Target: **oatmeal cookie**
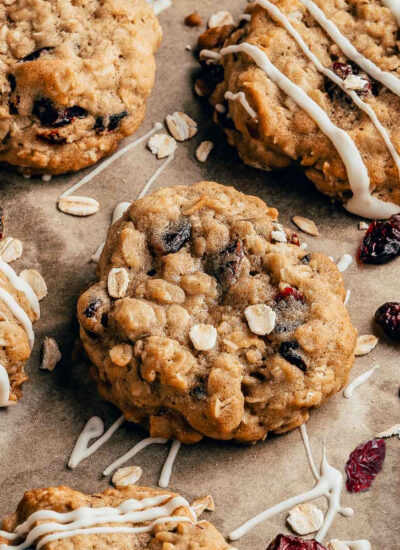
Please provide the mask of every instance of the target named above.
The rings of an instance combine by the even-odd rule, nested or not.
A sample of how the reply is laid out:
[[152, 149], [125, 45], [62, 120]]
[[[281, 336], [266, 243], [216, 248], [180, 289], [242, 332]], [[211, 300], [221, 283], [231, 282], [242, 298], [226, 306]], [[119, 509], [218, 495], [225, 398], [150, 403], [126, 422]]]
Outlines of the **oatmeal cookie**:
[[29, 358], [34, 341], [32, 323], [40, 318], [40, 308], [38, 299], [30, 286], [23, 278], [19, 277], [12, 267], [3, 260], [0, 254], [0, 407], [15, 404], [22, 395], [21, 386], [27, 379], [24, 369], [25, 362]]
[[[38, 520], [50, 519], [41, 534], [41, 549], [46, 550], [179, 550], [226, 550], [230, 547], [212, 524], [206, 521], [198, 522], [196, 501], [191, 506], [183, 497], [167, 491], [131, 485], [124, 487], [110, 488], [99, 494], [87, 495], [64, 486], [33, 490], [25, 493], [14, 514], [3, 521], [3, 531], [0, 531], [0, 544], [9, 544], [12, 549], [17, 542], [22, 543], [30, 534], [31, 540], [30, 548], [36, 548], [35, 542], [39, 541], [34, 532]], [[58, 537], [54, 527], [64, 522], [64, 530]], [[12, 540], [9, 533], [14, 533], [19, 526], [19, 536]], [[21, 533], [21, 525], [27, 522], [28, 528]], [[84, 525], [77, 526], [73, 523], [80, 519]], [[78, 529], [79, 533], [72, 533], [72, 529]], [[64, 519], [68, 513], [68, 520]], [[130, 518], [124, 518], [129, 514]]]
[[204, 71], [197, 88], [204, 95], [210, 94], [210, 100], [215, 109], [214, 119], [226, 132], [230, 144], [236, 147], [241, 158], [249, 165], [265, 170], [282, 168], [294, 163], [300, 164], [308, 177], [322, 192], [345, 203], [349, 211], [367, 217], [388, 217], [400, 210], [400, 185], [399, 180], [400, 158], [400, 58], [396, 15], [380, 0], [257, 0], [249, 6], [238, 28], [232, 25], [208, 29], [199, 40], [200, 58]]
[[335, 264], [322, 254], [309, 255], [300, 247], [298, 237], [279, 223], [277, 209], [269, 207], [260, 199], [212, 182], [204, 182], [188, 187], [164, 188], [133, 203], [122, 219], [111, 227], [99, 264], [99, 281], [82, 294], [77, 305], [83, 345], [90, 358], [101, 395], [119, 407], [128, 420], [145, 426], [153, 436], [174, 437], [186, 443], [198, 441], [204, 435], [217, 439], [253, 442], [265, 438], [269, 431], [280, 433], [293, 429], [308, 419], [310, 408], [318, 407], [345, 385], [353, 362], [356, 334], [343, 303], [345, 293], [342, 278]]
[[122, 138], [133, 133], [143, 120], [146, 100], [153, 86], [155, 70], [154, 54], [160, 43], [161, 29], [152, 9], [145, 0], [93, 0], [77, 1], [17, 0], [0, 2], [0, 12], [3, 22], [0, 33], [0, 162], [12, 165], [25, 174], [58, 174], [90, 166], [115, 149]]

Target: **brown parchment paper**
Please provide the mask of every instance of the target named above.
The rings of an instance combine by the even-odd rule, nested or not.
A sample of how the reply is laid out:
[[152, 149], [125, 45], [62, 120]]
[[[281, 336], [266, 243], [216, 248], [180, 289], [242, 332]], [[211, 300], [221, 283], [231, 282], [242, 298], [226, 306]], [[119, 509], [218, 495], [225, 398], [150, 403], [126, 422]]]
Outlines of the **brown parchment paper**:
[[[100, 213], [81, 219], [65, 215], [56, 209], [58, 195], [84, 174], [53, 178], [49, 183], [37, 178], [28, 180], [7, 171], [0, 171], [0, 202], [6, 213], [6, 234], [24, 241], [24, 255], [13, 266], [18, 272], [24, 268], [37, 268], [47, 280], [49, 294], [42, 303], [42, 319], [35, 325], [36, 345], [26, 368], [31, 380], [24, 386], [24, 397], [17, 406], [0, 411], [0, 518], [13, 512], [24, 491], [31, 488], [63, 484], [88, 492], [104, 490], [110, 480], [101, 476], [103, 469], [143, 437], [144, 432], [134, 426], [124, 425], [107, 444], [73, 471], [66, 469], [67, 461], [77, 438], [87, 420], [93, 415], [100, 415], [108, 426], [120, 414], [115, 408], [100, 400], [88, 373], [88, 366], [77, 346], [76, 300], [83, 287], [94, 278], [94, 265], [88, 261], [106, 234], [113, 209], [120, 200], [132, 200], [160, 163], [142, 144], [119, 160], [79, 192], [101, 201]], [[173, 6], [160, 16], [165, 38], [158, 56], [157, 81], [148, 105], [147, 118], [135, 137], [144, 134], [153, 124], [176, 110], [185, 111], [199, 122], [199, 133], [194, 139], [179, 145], [176, 158], [160, 178], [156, 185], [190, 184], [205, 179], [233, 185], [241, 191], [259, 196], [280, 210], [282, 222], [289, 225], [292, 215], [304, 215], [313, 219], [320, 228], [320, 238], [299, 234], [311, 251], [320, 250], [337, 259], [345, 252], [354, 255], [362, 234], [357, 227], [358, 220], [320, 194], [298, 172], [264, 173], [245, 166], [210, 122], [206, 105], [193, 97], [192, 80], [197, 67], [192, 52], [184, 50], [186, 45], [195, 46], [198, 30], [184, 26], [183, 18], [197, 8], [204, 19], [219, 9], [228, 9], [237, 16], [246, 2], [227, 0], [174, 0]], [[224, 535], [267, 507], [313, 487], [314, 483], [299, 432], [295, 431], [248, 448], [206, 440], [194, 446], [182, 448], [174, 466], [170, 487], [189, 499], [210, 492], [216, 500], [216, 511], [209, 516]], [[349, 401], [338, 395], [321, 409], [313, 412], [307, 427], [316, 461], [321, 459], [323, 438], [327, 437], [328, 461], [343, 471], [349, 453], [359, 444], [400, 421], [400, 348], [382, 337], [378, 346], [370, 355], [356, 359], [352, 378], [379, 362], [381, 368]], [[343, 492], [343, 504], [355, 508], [354, 518], [336, 518], [328, 538], [369, 539], [374, 550], [400, 547], [400, 441], [394, 438], [387, 442], [387, 456], [383, 471], [367, 493], [353, 495]], [[372, 320], [376, 307], [389, 300], [399, 300], [400, 260], [381, 267], [353, 265], [344, 275], [347, 286], [352, 291], [349, 307], [353, 322], [361, 334], [375, 332]], [[259, 526], [234, 545], [239, 549], [264, 550], [276, 534], [286, 530], [285, 513]], [[150, 446], [131, 461], [144, 469], [140, 484], [156, 485], [167, 452], [167, 446]], [[62, 349], [63, 359], [53, 373], [39, 371], [39, 351], [45, 335], [56, 337]], [[214, 140], [215, 148], [206, 164], [199, 164], [194, 157], [196, 148], [203, 139]]]

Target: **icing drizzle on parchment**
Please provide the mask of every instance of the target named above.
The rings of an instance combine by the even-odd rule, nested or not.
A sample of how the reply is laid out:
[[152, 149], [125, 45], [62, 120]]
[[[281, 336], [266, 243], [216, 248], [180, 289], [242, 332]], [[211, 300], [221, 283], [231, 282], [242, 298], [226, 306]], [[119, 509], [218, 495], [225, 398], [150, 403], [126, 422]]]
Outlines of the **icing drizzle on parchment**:
[[[264, 71], [269, 78], [312, 118], [321, 130], [331, 141], [337, 150], [346, 168], [350, 186], [353, 193], [352, 198], [345, 203], [345, 208], [350, 212], [369, 218], [385, 218], [397, 213], [400, 207], [392, 203], [383, 201], [372, 195], [370, 189], [370, 181], [367, 169], [356, 145], [349, 135], [331, 121], [325, 111], [298, 86], [287, 77], [272, 63], [264, 50], [254, 44], [243, 43], [224, 48], [220, 51], [219, 59], [225, 55], [242, 52], [250, 56], [259, 68]], [[317, 69], [337, 84], [346, 93], [351, 97], [358, 107], [368, 114], [384, 141], [400, 172], [400, 157], [390, 139], [389, 133], [381, 123], [374, 110], [353, 91], [345, 89], [342, 80], [332, 71], [324, 67], [307, 45], [288, 19], [277, 6], [266, 0], [256, 0], [255, 4], [261, 6], [284, 26], [291, 36], [295, 39], [305, 55], [314, 63]], [[355, 62], [375, 79], [400, 96], [400, 80], [395, 76], [382, 70], [356, 50], [352, 44], [348, 41], [312, 0], [300, 0], [304, 6], [337, 44], [348, 58]], [[218, 53], [204, 50], [202, 56], [208, 57], [214, 61], [218, 60]]]
[[[24, 539], [18, 545], [0, 544], [0, 550], [25, 550], [33, 545], [38, 550], [50, 542], [81, 535], [112, 534], [116, 533], [133, 534], [152, 532], [154, 527], [161, 523], [168, 523], [195, 522], [196, 518], [190, 507], [189, 503], [183, 497], [164, 494], [139, 500], [135, 499], [129, 499], [122, 502], [119, 506], [113, 507], [109, 506], [96, 508], [82, 507], [70, 512], [61, 513], [50, 510], [42, 510], [35, 512], [23, 523], [15, 528], [13, 533], [0, 530], [0, 536], [9, 541]], [[172, 515], [182, 506], [189, 510], [192, 517]], [[133, 524], [133, 526], [122, 526], [126, 523]]]

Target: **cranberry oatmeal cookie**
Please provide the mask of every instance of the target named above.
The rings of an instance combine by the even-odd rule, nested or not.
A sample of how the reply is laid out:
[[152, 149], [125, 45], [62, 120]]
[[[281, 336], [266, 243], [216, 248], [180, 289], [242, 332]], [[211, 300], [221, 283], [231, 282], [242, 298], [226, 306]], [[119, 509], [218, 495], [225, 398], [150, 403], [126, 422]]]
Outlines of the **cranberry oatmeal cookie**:
[[324, 193], [343, 202], [349, 211], [367, 217], [388, 217], [400, 210], [400, 171], [400, 61], [398, 35], [399, 8], [392, 3], [375, 0], [256, 0], [248, 8], [238, 27], [231, 25], [209, 29], [199, 39], [200, 58], [204, 71], [197, 88], [204, 95], [211, 94], [210, 100], [215, 109], [214, 118], [227, 134], [229, 143], [237, 148], [240, 156], [247, 164], [265, 170], [283, 168], [295, 162], [303, 166], [307, 177]]
[[206, 521], [198, 521], [198, 517], [206, 506], [198, 499], [190, 505], [184, 498], [176, 494], [161, 490], [131, 485], [123, 487], [110, 488], [99, 494], [87, 495], [64, 486], [39, 489], [26, 492], [15, 513], [4, 521], [2, 532], [0, 529], [0, 548], [13, 548], [18, 544], [18, 548], [36, 548], [40, 539], [40, 548], [44, 550], [98, 550], [102, 549], [117, 550], [226, 550], [230, 547], [212, 524]]
[[162, 189], [133, 203], [122, 219], [111, 227], [99, 264], [99, 281], [80, 296], [78, 310], [83, 345], [93, 364], [93, 371], [101, 395], [119, 407], [127, 420], [144, 425], [153, 436], [174, 437], [186, 443], [196, 442], [204, 435], [217, 439], [253, 442], [265, 438], [268, 432], [282, 433], [297, 427], [308, 419], [310, 408], [318, 407], [345, 385], [353, 362], [356, 334], [343, 303], [345, 293], [342, 278], [335, 264], [322, 254], [309, 255], [300, 247], [297, 235], [279, 225], [277, 209], [269, 207], [260, 199], [212, 182], [203, 182], [189, 187], [182, 186]]
[[115, 149], [122, 138], [134, 133], [144, 118], [146, 100], [153, 85], [155, 70], [154, 54], [160, 43], [161, 29], [152, 9], [144, 0], [53, 0], [17, 0], [13, 2], [1, 1], [0, 12], [4, 22], [0, 34], [0, 77], [1, 85], [0, 120], [0, 161], [12, 165], [25, 174], [58, 174], [90, 166]]

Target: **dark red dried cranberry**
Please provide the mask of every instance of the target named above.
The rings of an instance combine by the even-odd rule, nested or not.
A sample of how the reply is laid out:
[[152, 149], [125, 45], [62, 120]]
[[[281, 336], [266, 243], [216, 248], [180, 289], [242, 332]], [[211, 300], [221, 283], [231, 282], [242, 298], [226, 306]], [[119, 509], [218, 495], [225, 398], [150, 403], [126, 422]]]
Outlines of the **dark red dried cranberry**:
[[297, 246], [300, 246], [300, 243], [298, 235], [296, 233], [292, 233], [292, 234], [289, 240], [289, 243], [293, 244]]
[[299, 290], [289, 286], [285, 287], [282, 291], [281, 290], [274, 301], [278, 302], [284, 299], [291, 298], [292, 298], [297, 301], [305, 302], [305, 298], [304, 296]]
[[376, 323], [380, 326], [388, 337], [397, 342], [400, 342], [400, 302], [387, 302], [378, 309], [375, 314], [375, 319]]
[[378, 264], [384, 264], [392, 260], [400, 255], [400, 212], [385, 221], [375, 221], [371, 223], [361, 243], [359, 251], [359, 258], [363, 263]]
[[335, 62], [332, 66], [332, 71], [343, 80], [344, 80], [349, 76], [353, 74], [353, 70], [351, 65], [339, 62]]
[[54, 47], [43, 47], [36, 50], [19, 60], [19, 62], [25, 62], [32, 61], [38, 59], [43, 52], [48, 52], [54, 49]]
[[0, 241], [4, 236], [4, 213], [3, 208], [0, 207]]
[[313, 539], [311, 540], [307, 540], [294, 536], [280, 534], [271, 542], [267, 549], [268, 550], [328, 550], [325, 546], [319, 542]]
[[279, 352], [285, 360], [292, 364], [298, 368], [304, 373], [307, 369], [306, 363], [304, 361], [299, 352], [300, 348], [298, 342], [294, 341], [287, 342], [283, 342], [279, 348]]
[[11, 92], [14, 92], [16, 88], [16, 80], [14, 75], [10, 73], [8, 74], [7, 75], [7, 79], [10, 85]]
[[41, 141], [54, 145], [61, 145], [66, 143], [67, 141], [66, 137], [62, 136], [60, 136], [58, 131], [56, 130], [51, 130], [51, 131], [43, 133], [37, 134], [36, 137], [39, 141]]
[[107, 128], [108, 131], [113, 131], [117, 129], [120, 125], [121, 120], [129, 115], [127, 111], [123, 111], [123, 112], [116, 114], [110, 115]]
[[345, 468], [347, 476], [346, 487], [349, 492], [356, 493], [369, 489], [373, 481], [377, 475], [382, 469], [386, 451], [386, 445], [384, 439], [373, 439], [357, 447], [350, 455]]
[[95, 120], [94, 129], [96, 132], [97, 133], [102, 133], [105, 129], [104, 118], [101, 116], [97, 116]]
[[85, 118], [89, 113], [81, 107], [77, 106], [57, 108], [52, 100], [48, 98], [41, 98], [34, 101], [32, 112], [40, 121], [43, 126], [61, 127], [71, 123], [76, 118]]
[[84, 313], [85, 317], [89, 318], [93, 318], [96, 314], [97, 310], [98, 311], [102, 304], [102, 300], [99, 298], [94, 299], [96, 300], [91, 301], [87, 307], [84, 311]]
[[226, 290], [235, 283], [239, 275], [241, 262], [244, 257], [243, 244], [241, 240], [236, 240], [232, 242], [223, 250], [218, 254], [210, 258], [207, 268], [210, 274], [214, 276], [225, 290]]
[[182, 220], [177, 224], [170, 227], [168, 231], [164, 234], [162, 238], [163, 243], [163, 253], [169, 254], [170, 253], [175, 253], [184, 247], [186, 243], [190, 240], [191, 236], [191, 223], [187, 220]]
[[359, 96], [363, 97], [370, 94], [372, 92], [373, 82], [371, 78], [363, 71], [357, 66], [353, 64], [346, 64], [337, 62], [332, 65], [332, 71], [344, 81], [348, 76], [353, 75], [359, 76], [361, 78], [366, 81], [366, 82], [363, 88], [355, 91]]

